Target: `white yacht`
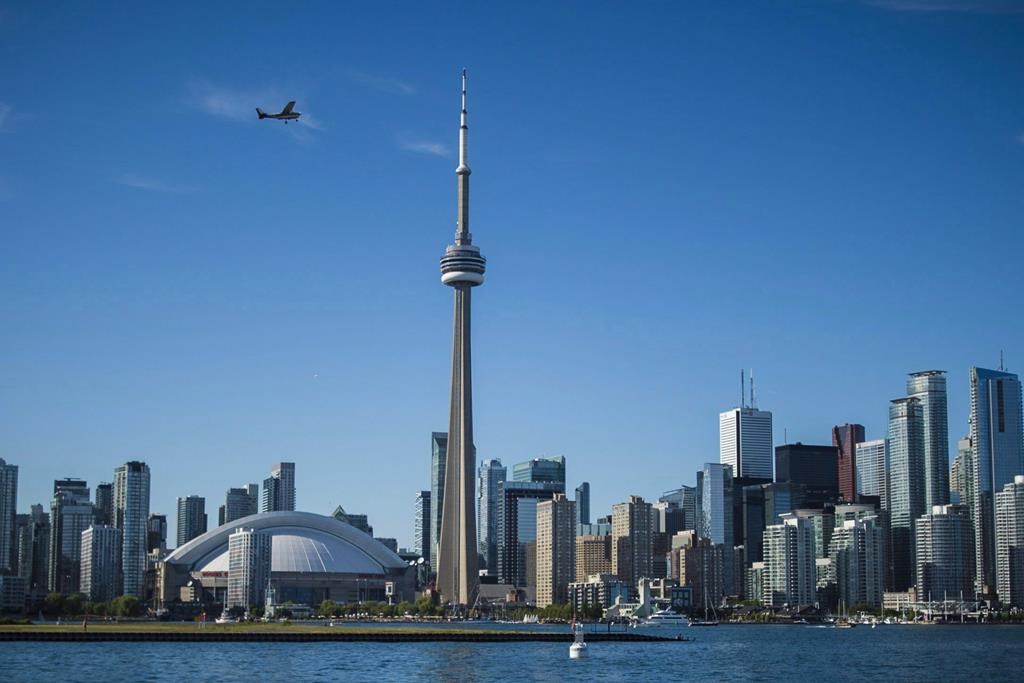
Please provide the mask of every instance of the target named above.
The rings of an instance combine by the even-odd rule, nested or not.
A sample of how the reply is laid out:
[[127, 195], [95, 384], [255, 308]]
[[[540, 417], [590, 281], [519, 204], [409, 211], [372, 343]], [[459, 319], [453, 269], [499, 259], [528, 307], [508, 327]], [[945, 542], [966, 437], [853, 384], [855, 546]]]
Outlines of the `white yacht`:
[[665, 625], [680, 626], [687, 626], [689, 622], [688, 618], [684, 615], [676, 613], [670, 609], [664, 609], [650, 615], [647, 619], [643, 620], [642, 625], [653, 626]]

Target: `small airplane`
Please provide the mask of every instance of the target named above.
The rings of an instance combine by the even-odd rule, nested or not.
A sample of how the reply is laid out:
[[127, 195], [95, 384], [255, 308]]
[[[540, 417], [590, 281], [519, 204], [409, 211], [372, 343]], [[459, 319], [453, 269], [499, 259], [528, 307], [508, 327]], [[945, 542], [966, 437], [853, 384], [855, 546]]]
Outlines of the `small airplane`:
[[285, 106], [280, 113], [273, 114], [269, 114], [263, 111], [258, 106], [256, 109], [259, 119], [272, 119], [283, 120], [286, 124], [290, 120], [298, 120], [302, 113], [292, 111], [295, 105], [295, 101], [290, 101]]

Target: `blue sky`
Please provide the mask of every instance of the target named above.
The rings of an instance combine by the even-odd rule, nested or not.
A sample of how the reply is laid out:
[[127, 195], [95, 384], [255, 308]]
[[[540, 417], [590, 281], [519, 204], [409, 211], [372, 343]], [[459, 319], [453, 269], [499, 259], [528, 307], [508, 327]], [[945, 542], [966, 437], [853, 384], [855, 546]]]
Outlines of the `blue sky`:
[[[447, 428], [452, 292], [439, 283], [438, 260], [454, 229], [459, 70], [469, 67], [473, 234], [488, 259], [488, 282], [473, 296], [477, 455], [511, 462], [564, 453], [571, 485], [590, 480], [595, 514], [632, 493], [654, 498], [717, 458], [717, 414], [738, 402], [740, 367], [754, 368], [761, 407], [775, 412], [775, 441], [827, 442], [832, 424], [861, 421], [873, 439], [884, 435], [888, 400], [901, 395], [909, 370], [949, 370], [951, 447], [966, 428], [969, 365], [1024, 367], [1019, 269], [1024, 192], [1024, 19], [1022, 3], [909, 0], [718, 3], [368, 3], [125, 4], [0, 2], [0, 456], [20, 466], [19, 510], [48, 499], [54, 477], [109, 481], [117, 463], [142, 458], [152, 468], [152, 511], [173, 514], [176, 495], [205, 494], [212, 519], [227, 487], [263, 480], [275, 460], [296, 461], [299, 508], [328, 514], [337, 504], [368, 515], [378, 534], [411, 543], [413, 493], [429, 486], [429, 434]], [[256, 120], [254, 108], [275, 109], [291, 98], [304, 115], [301, 125]]]

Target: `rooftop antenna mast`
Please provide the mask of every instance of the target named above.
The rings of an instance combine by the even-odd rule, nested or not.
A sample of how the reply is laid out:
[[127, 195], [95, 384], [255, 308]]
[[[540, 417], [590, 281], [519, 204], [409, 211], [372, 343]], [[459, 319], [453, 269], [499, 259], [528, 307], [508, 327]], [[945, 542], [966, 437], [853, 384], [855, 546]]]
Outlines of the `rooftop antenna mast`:
[[753, 368], [750, 371], [750, 404], [752, 409], [756, 409], [755, 389], [754, 384], [754, 377]]
[[741, 409], [745, 408], [745, 397], [746, 389], [745, 374], [745, 370], [741, 368], [741, 398], [740, 407]]
[[1000, 351], [1000, 368], [999, 366], [1000, 371], [1005, 371], [1004, 360], [1004, 353], [1002, 349]]

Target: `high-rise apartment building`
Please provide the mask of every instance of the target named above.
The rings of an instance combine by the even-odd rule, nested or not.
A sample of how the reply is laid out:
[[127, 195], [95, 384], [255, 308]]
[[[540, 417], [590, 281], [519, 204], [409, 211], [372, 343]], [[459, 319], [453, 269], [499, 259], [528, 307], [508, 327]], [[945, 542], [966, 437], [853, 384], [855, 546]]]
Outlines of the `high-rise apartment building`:
[[541, 608], [554, 604], [566, 604], [568, 600], [568, 585], [575, 580], [575, 535], [576, 521], [575, 502], [566, 498], [564, 494], [556, 493], [551, 500], [541, 501], [537, 504], [536, 577], [536, 606]]
[[414, 545], [413, 549], [420, 557], [429, 561], [431, 546], [430, 520], [431, 516], [431, 493], [428, 489], [417, 492], [414, 504]]
[[971, 445], [971, 458], [968, 491], [972, 506], [971, 513], [975, 528], [976, 586], [978, 592], [987, 595], [996, 591], [995, 522], [995, 494], [1007, 484], [1013, 483], [1015, 476], [1024, 472], [1024, 447], [1022, 443], [1021, 384], [1016, 374], [973, 367], [969, 372], [970, 395], [969, 437]]
[[915, 522], [925, 512], [924, 439], [923, 413], [919, 399], [907, 396], [890, 402], [888, 435], [889, 449], [889, 477], [887, 502], [890, 519], [890, 547], [888, 555], [891, 564], [892, 590], [897, 592], [906, 590], [915, 584]]
[[803, 505], [809, 507], [820, 507], [837, 502], [839, 495], [838, 472], [838, 448], [831, 446], [796, 443], [779, 446], [775, 450], [776, 483], [794, 483], [802, 485], [805, 489]]
[[575, 574], [577, 582], [585, 582], [589, 576], [599, 574], [612, 574], [611, 539], [610, 535], [580, 535], [576, 537], [576, 569]]
[[731, 466], [734, 477], [766, 479], [770, 481], [773, 477], [772, 462], [772, 412], [742, 407], [732, 409], [720, 414], [720, 464]]
[[961, 595], [971, 596], [974, 585], [974, 550], [973, 527], [967, 510], [963, 506], [949, 505], [936, 505], [916, 521], [916, 590], [921, 600], [959, 599]]
[[481, 463], [479, 470], [477, 513], [478, 552], [482, 561], [480, 569], [485, 570], [488, 575], [497, 576], [498, 513], [500, 486], [506, 479], [506, 469], [499, 460], [490, 459]]
[[226, 607], [241, 607], [247, 609], [265, 604], [264, 598], [271, 574], [272, 548], [272, 535], [251, 529], [239, 528], [229, 536], [228, 549], [229, 556], [228, 583]]
[[112, 526], [114, 523], [114, 504], [113, 483], [101, 483], [96, 486], [94, 494], [95, 506], [95, 521], [96, 525], [101, 526], [105, 525]]
[[811, 605], [816, 601], [816, 566], [813, 529], [808, 520], [794, 515], [786, 515], [780, 524], [770, 525], [764, 530], [764, 571], [762, 600], [765, 605], [776, 607], [787, 605], [791, 607]]
[[856, 444], [856, 480], [857, 496], [877, 496], [881, 500], [885, 500], [887, 496], [887, 481], [888, 439], [877, 439]]
[[296, 503], [295, 478], [295, 463], [289, 462], [281, 462], [273, 465], [271, 469], [271, 476], [264, 480], [263, 487], [262, 512], [282, 511], [294, 511]]
[[251, 483], [246, 486], [228, 489], [225, 496], [224, 519], [219, 524], [228, 524], [238, 519], [258, 513], [260, 507], [259, 484]]
[[91, 525], [81, 533], [80, 550], [80, 592], [93, 601], [107, 601], [122, 594], [121, 582], [122, 530], [109, 526]]
[[537, 536], [537, 503], [543, 500], [550, 500], [557, 494], [564, 494], [564, 484], [556, 482], [524, 482], [504, 481], [499, 486], [498, 529], [498, 581], [520, 587], [532, 584], [534, 577], [527, 569], [531, 556], [535, 552]]
[[566, 461], [563, 455], [549, 458], [539, 458], [513, 465], [512, 481], [519, 482], [557, 482], [562, 484], [564, 489], [566, 478]]
[[113, 485], [113, 503], [114, 525], [121, 533], [121, 552], [122, 590], [123, 594], [143, 598], [144, 594], [150, 497], [150, 469], [144, 462], [131, 461], [116, 467]]
[[864, 516], [844, 521], [837, 519], [838, 525], [833, 531], [828, 554], [835, 576], [839, 601], [845, 606], [868, 605], [877, 608], [882, 606], [885, 589], [885, 557], [884, 530], [878, 516]]
[[722, 571], [724, 586], [727, 595], [735, 594], [736, 590], [733, 568], [734, 529], [733, 483], [732, 466], [727, 464], [705, 463], [702, 470], [698, 471], [697, 477], [699, 504], [699, 517], [698, 532], [701, 537], [708, 538], [713, 544], [723, 546], [723, 560]]
[[66, 594], [76, 593], [79, 589], [80, 573], [81, 542], [82, 532], [94, 522], [94, 507], [90, 499], [90, 490], [85, 480], [65, 479], [54, 481], [54, 496], [51, 502], [49, 555], [48, 570], [48, 591]]
[[18, 544], [19, 576], [25, 579], [28, 590], [37, 593], [46, 592], [48, 585], [49, 549], [50, 537], [50, 517], [41, 504], [32, 504], [27, 520], [20, 530]]
[[1024, 607], [1024, 475], [1016, 475], [1013, 482], [1006, 484], [1000, 492], [996, 494], [996, 582], [998, 595], [1002, 604], [1019, 608]]
[[907, 394], [919, 400], [922, 412], [923, 425], [924, 477], [925, 510], [930, 510], [934, 507], [949, 504], [949, 456], [947, 394], [945, 372], [937, 370], [910, 373], [907, 382]]
[[669, 575], [681, 585], [691, 587], [693, 606], [706, 611], [719, 605], [727, 593], [724, 580], [724, 545], [712, 543], [710, 539], [698, 536], [697, 532], [687, 531], [676, 534], [671, 541], [670, 561]]
[[15, 522], [17, 506], [18, 476], [18, 466], [11, 464], [7, 464], [5, 460], [0, 459], [0, 574], [6, 573], [17, 574], [16, 531]]
[[611, 537], [612, 571], [619, 579], [631, 585], [636, 585], [640, 578], [653, 578], [653, 539], [651, 505], [645, 502], [641, 496], [630, 495], [626, 502], [615, 504], [612, 508], [612, 528]]
[[177, 498], [177, 530], [176, 541], [179, 548], [186, 543], [207, 532], [207, 515], [205, 511], [205, 498], [197, 495]]
[[590, 524], [590, 486], [589, 482], [583, 482], [575, 489], [575, 498], [576, 508], [577, 526], [584, 524]]
[[431, 467], [431, 517], [430, 532], [431, 546], [429, 559], [432, 570], [436, 572], [437, 564], [437, 545], [439, 540], [441, 523], [441, 515], [444, 499], [447, 458], [447, 452], [448, 436], [447, 432], [432, 432], [431, 437], [431, 450], [432, 454]]
[[841, 426], [833, 426], [832, 431], [832, 446], [837, 449], [837, 468], [839, 493], [842, 501], [855, 502], [857, 494], [856, 484], [857, 480], [857, 474], [856, 445], [866, 440], [864, 425], [847, 423]]
[[147, 525], [147, 540], [146, 547], [147, 553], [151, 552], [155, 550], [163, 552], [167, 550], [167, 535], [168, 531], [167, 516], [164, 514], [158, 514], [150, 513]]

